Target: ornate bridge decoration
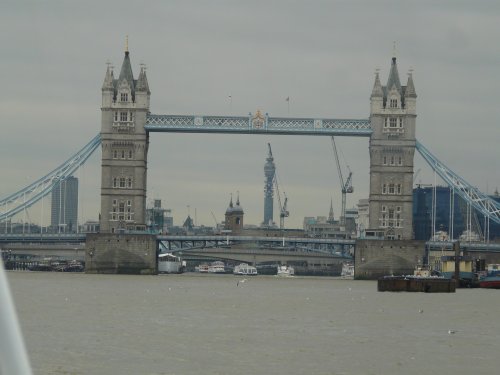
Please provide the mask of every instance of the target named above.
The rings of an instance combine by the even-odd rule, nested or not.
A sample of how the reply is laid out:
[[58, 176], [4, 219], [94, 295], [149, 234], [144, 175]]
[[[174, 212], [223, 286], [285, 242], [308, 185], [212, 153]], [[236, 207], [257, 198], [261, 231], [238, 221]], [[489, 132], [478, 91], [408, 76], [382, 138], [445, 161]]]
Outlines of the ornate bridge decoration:
[[269, 115], [258, 112], [244, 116], [183, 116], [148, 114], [145, 129], [150, 132], [184, 132], [207, 133], [236, 133], [259, 134], [321, 135], [370, 137], [372, 130], [370, 121], [366, 119], [342, 119], [296, 118], [269, 117]]

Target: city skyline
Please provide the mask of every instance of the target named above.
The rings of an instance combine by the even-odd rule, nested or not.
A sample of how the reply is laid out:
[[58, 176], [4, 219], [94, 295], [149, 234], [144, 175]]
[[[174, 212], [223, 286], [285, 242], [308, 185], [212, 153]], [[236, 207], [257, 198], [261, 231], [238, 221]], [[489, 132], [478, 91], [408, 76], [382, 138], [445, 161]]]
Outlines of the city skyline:
[[[125, 35], [129, 35], [129, 46], [133, 72], [137, 78], [141, 62], [147, 65], [153, 114], [246, 115], [259, 109], [271, 116], [345, 118], [369, 118], [369, 98], [377, 68], [384, 85], [388, 76], [395, 40], [400, 78], [405, 81], [407, 72], [412, 68], [417, 95], [417, 138], [449, 167], [484, 192], [492, 194], [500, 185], [496, 168], [500, 88], [496, 71], [500, 58], [499, 48], [495, 43], [500, 6], [492, 2], [471, 5], [448, 2], [437, 5], [389, 3], [384, 8], [367, 1], [354, 4], [318, 1], [307, 3], [280, 1], [260, 7], [237, 2], [163, 4], [154, 2], [145, 7], [130, 1], [115, 15], [113, 7], [124, 2], [52, 5], [7, 5], [0, 18], [11, 33], [0, 36], [6, 57], [0, 63], [5, 75], [1, 97], [0, 121], [3, 129], [1, 155], [3, 159], [0, 197], [5, 197], [34, 181], [67, 159], [100, 131], [101, 87], [108, 59], [118, 71], [123, 58]], [[289, 200], [290, 217], [285, 221], [285, 227], [301, 227], [304, 216], [327, 216], [332, 198], [336, 219], [340, 212], [340, 187], [329, 137], [244, 136], [185, 134], [151, 134], [148, 171], [148, 199], [161, 198], [164, 206], [172, 209], [175, 223], [179, 225], [196, 209], [197, 223], [213, 226], [212, 211], [220, 223], [232, 193], [239, 192], [246, 223], [260, 224], [263, 216], [265, 160], [268, 142], [272, 144], [278, 175]], [[368, 138], [337, 138], [344, 170], [348, 164], [353, 172], [354, 193], [348, 195], [347, 207], [354, 207], [360, 199], [368, 197], [369, 165]], [[80, 219], [97, 219], [100, 199], [100, 153], [98, 149], [78, 176], [82, 203]], [[419, 155], [415, 155], [415, 183], [434, 183], [433, 173]], [[36, 223], [39, 212], [30, 215]]]

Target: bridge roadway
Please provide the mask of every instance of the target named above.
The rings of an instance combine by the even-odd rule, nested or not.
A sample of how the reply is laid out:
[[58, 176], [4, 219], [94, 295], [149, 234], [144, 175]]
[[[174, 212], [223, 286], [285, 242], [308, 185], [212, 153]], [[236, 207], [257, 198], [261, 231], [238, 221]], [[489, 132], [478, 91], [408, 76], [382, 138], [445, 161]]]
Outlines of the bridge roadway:
[[[159, 235], [157, 238], [160, 249], [170, 251], [178, 251], [197, 248], [226, 247], [231, 245], [249, 243], [270, 249], [274, 247], [277, 252], [289, 249], [300, 250], [306, 252], [332, 253], [335, 249], [345, 252], [352, 249], [356, 246], [356, 239], [348, 239], [313, 238], [293, 237], [238, 236], [211, 236], [207, 235], [201, 236], [179, 236]], [[70, 251], [76, 248], [83, 249], [86, 239], [86, 233], [72, 234], [54, 234], [27, 233], [23, 234], [0, 234], [0, 248], [4, 250], [13, 249], [20, 250], [21, 248], [32, 249], [38, 248], [43, 249], [53, 248], [55, 250], [64, 248]], [[466, 242], [460, 242], [460, 249], [473, 252], [500, 253], [500, 243]], [[427, 241], [426, 246], [431, 249], [453, 249], [453, 241]]]
[[315, 267], [330, 267], [336, 264], [340, 264], [348, 260], [352, 260], [351, 256], [344, 256], [340, 254], [334, 254], [326, 252], [314, 251], [309, 251], [301, 249], [279, 248], [264, 248], [250, 247], [235, 245], [237, 246], [225, 247], [179, 249], [172, 252], [175, 253], [185, 260], [193, 260], [214, 259], [227, 260], [237, 262], [243, 262], [252, 264], [281, 262], [282, 264], [289, 263], [296, 264], [300, 263]]
[[272, 247], [279, 246], [284, 247], [303, 248], [308, 247], [312, 250], [311, 246], [318, 248], [318, 247], [329, 248], [334, 246], [351, 247], [357, 242], [353, 239], [325, 238], [293, 237], [246, 236], [220, 235], [213, 236], [209, 235], [195, 236], [179, 236], [161, 235], [156, 238], [164, 244], [167, 244], [167, 250], [176, 250], [185, 247], [208, 247], [229, 245], [237, 243], [255, 243], [259, 245], [263, 245]]

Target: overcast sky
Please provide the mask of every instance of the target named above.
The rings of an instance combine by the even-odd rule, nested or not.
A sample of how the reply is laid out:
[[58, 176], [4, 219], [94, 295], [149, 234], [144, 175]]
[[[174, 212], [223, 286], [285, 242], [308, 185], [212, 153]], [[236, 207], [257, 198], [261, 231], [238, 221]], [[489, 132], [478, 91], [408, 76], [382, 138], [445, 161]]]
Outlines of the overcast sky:
[[[400, 80], [406, 85], [407, 71], [412, 68], [417, 95], [417, 138], [451, 169], [488, 194], [500, 187], [499, 161], [500, 121], [500, 1], [292, 1], [288, 0], [266, 1], [99, 1], [2, 2], [0, 16], [1, 31], [0, 137], [0, 198], [15, 192], [53, 169], [78, 150], [100, 131], [101, 88], [108, 59], [119, 71], [123, 58], [125, 36], [129, 34], [129, 50], [135, 77], [142, 62], [147, 65], [152, 114], [245, 115], [258, 109], [272, 116], [335, 118], [368, 118], [375, 69], [380, 68], [381, 82], [386, 83], [395, 40]], [[165, 207], [173, 208], [174, 222], [180, 225], [190, 211], [199, 224], [214, 225], [211, 211], [222, 222], [231, 193], [239, 192], [247, 223], [259, 224], [263, 218], [264, 165], [269, 141], [272, 145], [282, 190], [288, 195], [290, 215], [286, 227], [302, 227], [303, 216], [327, 215], [332, 197], [336, 218], [340, 210], [340, 186], [329, 137], [294, 136], [210, 135], [151, 133], [149, 154], [148, 199], [161, 198]], [[349, 166], [353, 173], [354, 193], [348, 195], [348, 208], [356, 205], [359, 199], [368, 197], [369, 165], [368, 138], [337, 138], [345, 175]], [[100, 149], [79, 173], [82, 202], [81, 219], [97, 219], [100, 205]], [[416, 183], [432, 183], [435, 176], [419, 155], [415, 156]], [[41, 221], [40, 204], [28, 210], [32, 221]], [[285, 98], [291, 99], [289, 112]]]

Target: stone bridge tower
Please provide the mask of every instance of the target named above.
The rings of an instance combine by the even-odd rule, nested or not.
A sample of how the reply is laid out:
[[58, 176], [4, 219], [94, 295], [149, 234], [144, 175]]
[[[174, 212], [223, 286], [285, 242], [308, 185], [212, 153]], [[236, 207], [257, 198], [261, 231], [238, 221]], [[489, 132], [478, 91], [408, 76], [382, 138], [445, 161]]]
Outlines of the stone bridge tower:
[[377, 71], [371, 98], [371, 106], [370, 119], [373, 132], [369, 142], [370, 158], [369, 226], [372, 231], [382, 232], [386, 239], [396, 239], [409, 240], [413, 239], [412, 205], [413, 201], [413, 177], [415, 144], [416, 106], [416, 94], [411, 73], [410, 72], [406, 86], [401, 86], [395, 57], [393, 57], [390, 71], [386, 87], [382, 86]]
[[150, 104], [150, 93], [145, 68], [141, 67], [138, 78], [134, 80], [127, 43], [124, 58], [118, 79], [114, 78], [113, 70], [108, 66], [102, 88], [102, 122], [101, 129], [102, 151], [101, 202], [100, 233], [117, 233], [129, 230], [145, 230], [145, 222], [147, 169], [147, 157], [149, 137], [144, 128]]

